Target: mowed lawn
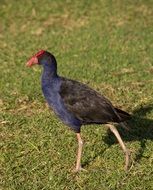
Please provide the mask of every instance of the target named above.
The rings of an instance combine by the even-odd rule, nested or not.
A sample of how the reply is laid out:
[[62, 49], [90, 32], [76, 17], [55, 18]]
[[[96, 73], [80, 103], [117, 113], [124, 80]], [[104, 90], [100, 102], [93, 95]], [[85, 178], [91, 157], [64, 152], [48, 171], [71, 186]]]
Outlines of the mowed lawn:
[[[119, 190], [153, 190], [153, 0], [99, 0], [95, 1], [89, 0], [76, 1], [66, 0], [34, 0], [28, 1], [10, 0], [1, 0], [0, 5], [0, 64], [1, 76], [0, 80], [1, 134], [1, 151], [0, 155], [1, 167], [1, 190], [7, 190]], [[42, 95], [40, 83], [41, 68], [37, 66], [31, 69], [24, 66], [27, 60], [40, 49], [45, 49], [53, 53], [57, 59], [59, 74], [85, 83], [110, 99], [116, 106], [133, 114], [132, 120], [128, 122], [129, 130], [118, 128], [127, 146], [131, 151], [131, 167], [128, 172], [124, 172], [124, 155], [114, 136], [103, 126], [94, 125], [82, 127], [82, 136], [85, 142], [82, 163], [87, 172], [73, 173], [76, 159], [77, 142], [75, 133], [61, 123], [48, 108]]]

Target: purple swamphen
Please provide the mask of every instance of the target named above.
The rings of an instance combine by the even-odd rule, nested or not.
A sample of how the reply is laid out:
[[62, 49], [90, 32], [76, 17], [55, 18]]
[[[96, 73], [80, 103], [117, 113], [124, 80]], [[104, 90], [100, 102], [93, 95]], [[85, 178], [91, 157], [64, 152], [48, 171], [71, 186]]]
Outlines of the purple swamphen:
[[82, 125], [93, 124], [106, 124], [116, 137], [119, 143], [125, 154], [125, 169], [127, 169], [129, 164], [129, 160], [130, 156], [129, 151], [126, 147], [119, 134], [116, 128], [112, 123], [119, 123], [124, 126], [123, 122], [130, 119], [130, 115], [124, 111], [121, 110], [113, 106], [111, 102], [106, 98], [95, 91], [86, 85], [76, 81], [68, 79], [62, 77], [57, 74], [57, 63], [55, 58], [52, 54], [46, 51], [42, 50], [31, 57], [27, 64], [29, 67], [36, 64], [42, 65], [43, 71], [41, 80], [42, 90], [45, 98], [50, 107], [51, 107], [57, 116], [61, 119], [63, 123], [70, 127], [76, 133], [78, 142], [78, 149], [76, 166], [75, 170], [76, 172], [82, 169], [81, 166], [81, 159], [83, 143], [80, 133], [80, 129]]

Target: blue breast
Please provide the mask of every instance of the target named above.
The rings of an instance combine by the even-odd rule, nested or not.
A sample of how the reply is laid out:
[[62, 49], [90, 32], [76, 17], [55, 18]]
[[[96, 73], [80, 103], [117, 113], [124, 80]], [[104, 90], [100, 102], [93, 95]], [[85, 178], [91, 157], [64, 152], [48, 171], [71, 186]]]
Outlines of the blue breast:
[[63, 123], [67, 125], [76, 132], [79, 133], [80, 131], [81, 124], [80, 120], [76, 118], [73, 114], [69, 112], [65, 106], [59, 93], [61, 84], [61, 78], [57, 76], [55, 77], [47, 77], [43, 75], [42, 78], [42, 90], [45, 98], [49, 105], [53, 110], [57, 116], [61, 119]]

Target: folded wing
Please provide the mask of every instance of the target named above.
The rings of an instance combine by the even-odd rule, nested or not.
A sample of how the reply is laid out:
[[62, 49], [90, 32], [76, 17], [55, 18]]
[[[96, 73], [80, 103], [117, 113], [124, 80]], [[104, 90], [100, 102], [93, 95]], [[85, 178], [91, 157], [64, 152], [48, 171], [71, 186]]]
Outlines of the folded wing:
[[[86, 85], [76, 81], [70, 80], [61, 77], [61, 81], [60, 94], [65, 105], [67, 110], [75, 115], [82, 123], [83, 124], [102, 124], [110, 122], [120, 122], [127, 119], [129, 115], [129, 114], [123, 111], [116, 108], [114, 108], [110, 101], [103, 96], [98, 93], [94, 90], [90, 88]], [[121, 118], [126, 114], [127, 117], [123, 117], [126, 119]], [[121, 117], [119, 113], [118, 115], [118, 109], [121, 115]]]

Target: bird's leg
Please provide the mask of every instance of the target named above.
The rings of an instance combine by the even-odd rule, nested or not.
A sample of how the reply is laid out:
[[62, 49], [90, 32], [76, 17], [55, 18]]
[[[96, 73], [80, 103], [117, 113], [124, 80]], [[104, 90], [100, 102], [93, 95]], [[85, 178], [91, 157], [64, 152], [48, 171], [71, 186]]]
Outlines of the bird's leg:
[[128, 149], [126, 147], [123, 141], [122, 140], [120, 135], [118, 131], [115, 126], [111, 125], [112, 124], [107, 124], [107, 125], [116, 137], [119, 143], [125, 154], [125, 170], [127, 170], [129, 165], [130, 157], [130, 153]]
[[77, 133], [78, 147], [77, 159], [75, 172], [79, 172], [78, 171], [82, 170], [81, 165], [81, 158], [83, 145], [83, 141], [82, 141], [80, 133]]

